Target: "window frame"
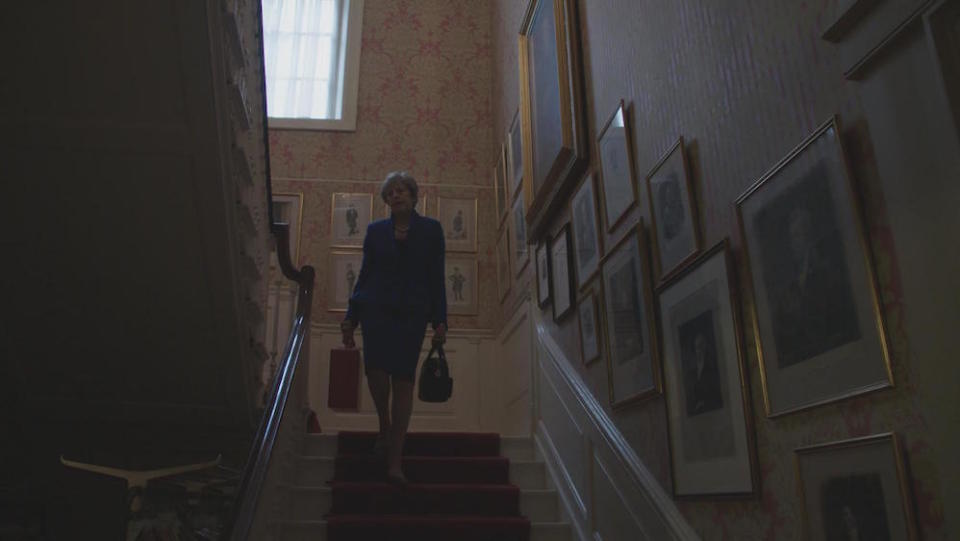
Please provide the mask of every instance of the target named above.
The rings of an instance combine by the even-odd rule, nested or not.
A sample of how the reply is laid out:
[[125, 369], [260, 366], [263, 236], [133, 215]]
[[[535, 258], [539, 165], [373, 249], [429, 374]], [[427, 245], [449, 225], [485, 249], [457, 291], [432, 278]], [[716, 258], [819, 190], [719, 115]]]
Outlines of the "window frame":
[[346, 26], [346, 39], [342, 44], [338, 61], [343, 66], [341, 88], [339, 95], [341, 118], [313, 119], [267, 117], [268, 129], [331, 131], [356, 131], [359, 77], [359, 68], [364, 0], [341, 0], [346, 9], [342, 9], [340, 33]]

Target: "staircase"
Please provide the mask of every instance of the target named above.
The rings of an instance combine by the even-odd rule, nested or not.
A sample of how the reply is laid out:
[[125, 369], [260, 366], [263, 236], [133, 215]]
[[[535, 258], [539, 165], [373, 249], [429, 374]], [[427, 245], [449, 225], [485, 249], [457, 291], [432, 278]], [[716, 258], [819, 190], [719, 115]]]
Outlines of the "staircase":
[[496, 434], [455, 433], [410, 433], [404, 451], [404, 470], [411, 483], [403, 489], [384, 482], [384, 463], [370, 454], [376, 434], [369, 432], [342, 432], [338, 435], [312, 434], [306, 438], [304, 453], [297, 460], [297, 485], [286, 487], [285, 519], [278, 524], [279, 539], [286, 541], [316, 541], [413, 540], [570, 541], [570, 524], [561, 521], [557, 491], [550, 487], [544, 463], [536, 458], [532, 439], [501, 437]]

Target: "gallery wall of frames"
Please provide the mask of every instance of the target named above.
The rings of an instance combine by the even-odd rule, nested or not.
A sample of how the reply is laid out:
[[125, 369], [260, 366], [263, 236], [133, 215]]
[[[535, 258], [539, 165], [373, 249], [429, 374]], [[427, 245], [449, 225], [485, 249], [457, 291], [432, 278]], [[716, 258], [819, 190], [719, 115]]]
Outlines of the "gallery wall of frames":
[[[496, 192], [498, 285], [504, 312], [511, 313], [510, 289], [527, 287], [547, 326], [638, 454], [680, 504], [681, 511], [704, 538], [747, 539], [843, 538], [851, 527], [869, 539], [946, 538], [938, 463], [923, 401], [905, 330], [899, 265], [889, 208], [872, 151], [871, 112], [862, 106], [856, 80], [835, 45], [860, 16], [831, 1], [815, 8], [746, 0], [724, 9], [690, 1], [656, 3], [655, 9], [639, 10], [628, 1], [498, 0], [493, 9], [494, 133], [499, 135], [491, 176]], [[957, 17], [956, 1], [948, 12], [931, 8], [923, 17]], [[533, 277], [527, 285], [516, 277], [528, 263]], [[926, 41], [915, 33], [899, 39]]]

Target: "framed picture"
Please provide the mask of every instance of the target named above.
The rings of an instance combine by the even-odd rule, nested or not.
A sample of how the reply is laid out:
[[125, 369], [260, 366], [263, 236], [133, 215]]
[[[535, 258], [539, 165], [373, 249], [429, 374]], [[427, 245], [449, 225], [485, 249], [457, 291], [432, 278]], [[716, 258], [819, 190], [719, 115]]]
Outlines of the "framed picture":
[[600, 132], [597, 142], [598, 159], [605, 212], [605, 222], [608, 233], [616, 228], [629, 211], [636, 203], [637, 198], [631, 133], [626, 109], [622, 99], [613, 114]]
[[601, 273], [603, 282], [609, 392], [610, 403], [615, 408], [659, 393], [661, 388], [657, 358], [655, 323], [649, 277], [649, 264], [641, 222], [604, 257]]
[[805, 447], [796, 449], [796, 467], [801, 489], [805, 520], [806, 538], [811, 540], [860, 539], [903, 541], [919, 539], [913, 508], [910, 486], [904, 467], [904, 458], [898, 438], [894, 433], [885, 433], [877, 435]]
[[476, 252], [478, 240], [477, 221], [477, 199], [437, 197], [437, 213], [444, 232], [446, 248], [447, 252]]
[[332, 198], [331, 227], [331, 247], [337, 248], [346, 247], [362, 247], [363, 241], [367, 227], [372, 220], [373, 204], [372, 194], [352, 193], [333, 193]]
[[275, 222], [289, 224], [289, 251], [291, 260], [295, 267], [300, 265], [300, 252], [299, 247], [302, 228], [303, 206], [303, 193], [272, 193], [273, 218]]
[[449, 255], [445, 259], [445, 276], [448, 313], [452, 315], [474, 315], [478, 314], [479, 298], [479, 284], [478, 260], [475, 256]]
[[689, 179], [684, 148], [684, 141], [682, 136], [653, 168], [646, 178], [647, 189], [655, 248], [653, 252], [655, 268], [660, 277], [664, 277], [681, 266], [696, 255], [701, 245], [697, 215], [694, 203], [692, 186]]
[[524, 211], [524, 200], [521, 194], [514, 203], [512, 212], [513, 220], [512, 229], [513, 235], [512, 244], [513, 248], [512, 253], [513, 258], [512, 265], [515, 274], [519, 276], [529, 262], [529, 253], [526, 232], [526, 225]]
[[511, 287], [512, 281], [512, 276], [510, 270], [509, 228], [505, 226], [500, 232], [497, 244], [497, 269], [498, 281], [499, 299], [501, 303], [504, 301]]
[[600, 327], [598, 309], [598, 305], [596, 295], [591, 291], [588, 295], [581, 299], [578, 305], [579, 325], [579, 330], [581, 349], [582, 363], [589, 364], [600, 358], [600, 352], [599, 331]]
[[589, 147], [584, 111], [577, 8], [576, 0], [530, 0], [520, 28], [519, 50], [522, 151], [523, 179], [522, 184], [528, 206], [527, 211], [529, 232], [534, 239], [543, 236], [551, 220], [563, 208], [564, 196], [586, 166]]
[[594, 190], [593, 175], [588, 174], [581, 183], [571, 201], [571, 210], [574, 236], [574, 257], [578, 287], [583, 288], [599, 270], [599, 264], [601, 257], [601, 240], [600, 233], [597, 227], [596, 204]]
[[538, 305], [542, 310], [551, 300], [551, 291], [552, 289], [549, 250], [546, 242], [541, 242], [536, 249], [537, 292], [538, 293], [537, 300]]
[[[425, 194], [421, 193], [419, 197], [415, 208], [418, 213], [423, 216], [431, 216], [429, 212], [430, 206], [428, 203], [428, 198]], [[388, 204], [383, 202], [382, 217], [385, 219], [390, 218], [392, 210]], [[375, 196], [379, 198], [379, 195]]]
[[753, 293], [753, 320], [767, 415], [780, 415], [894, 385], [888, 344], [871, 257], [855, 191], [850, 180], [839, 137], [838, 120], [834, 118], [825, 123], [737, 199], [737, 212]]
[[755, 493], [759, 482], [745, 361], [743, 355], [733, 262], [728, 243], [725, 239], [684, 267], [658, 289], [662, 328], [663, 367], [674, 494], [679, 497], [693, 496], [749, 495]]
[[509, 129], [508, 138], [510, 190], [510, 196], [515, 197], [521, 185], [523, 174], [522, 137], [520, 119], [519, 108], [514, 116]]
[[348, 306], [349, 299], [352, 294], [361, 269], [363, 254], [357, 251], [335, 251], [330, 254], [330, 268], [327, 305], [328, 310], [334, 312], [345, 312]]
[[572, 263], [572, 242], [570, 232], [570, 224], [566, 223], [550, 244], [551, 295], [554, 321], [559, 321], [572, 312], [576, 291], [575, 283], [571, 274]]

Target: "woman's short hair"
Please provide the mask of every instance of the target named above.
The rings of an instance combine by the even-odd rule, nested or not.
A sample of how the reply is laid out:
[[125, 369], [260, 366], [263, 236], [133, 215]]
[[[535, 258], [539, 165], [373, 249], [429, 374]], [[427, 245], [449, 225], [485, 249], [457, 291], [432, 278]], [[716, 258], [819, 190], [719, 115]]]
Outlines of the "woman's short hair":
[[381, 187], [380, 194], [382, 199], [386, 202], [386, 193], [398, 183], [404, 186], [411, 194], [413, 201], [413, 205], [416, 206], [418, 199], [418, 187], [415, 179], [407, 171], [393, 171], [388, 173]]

